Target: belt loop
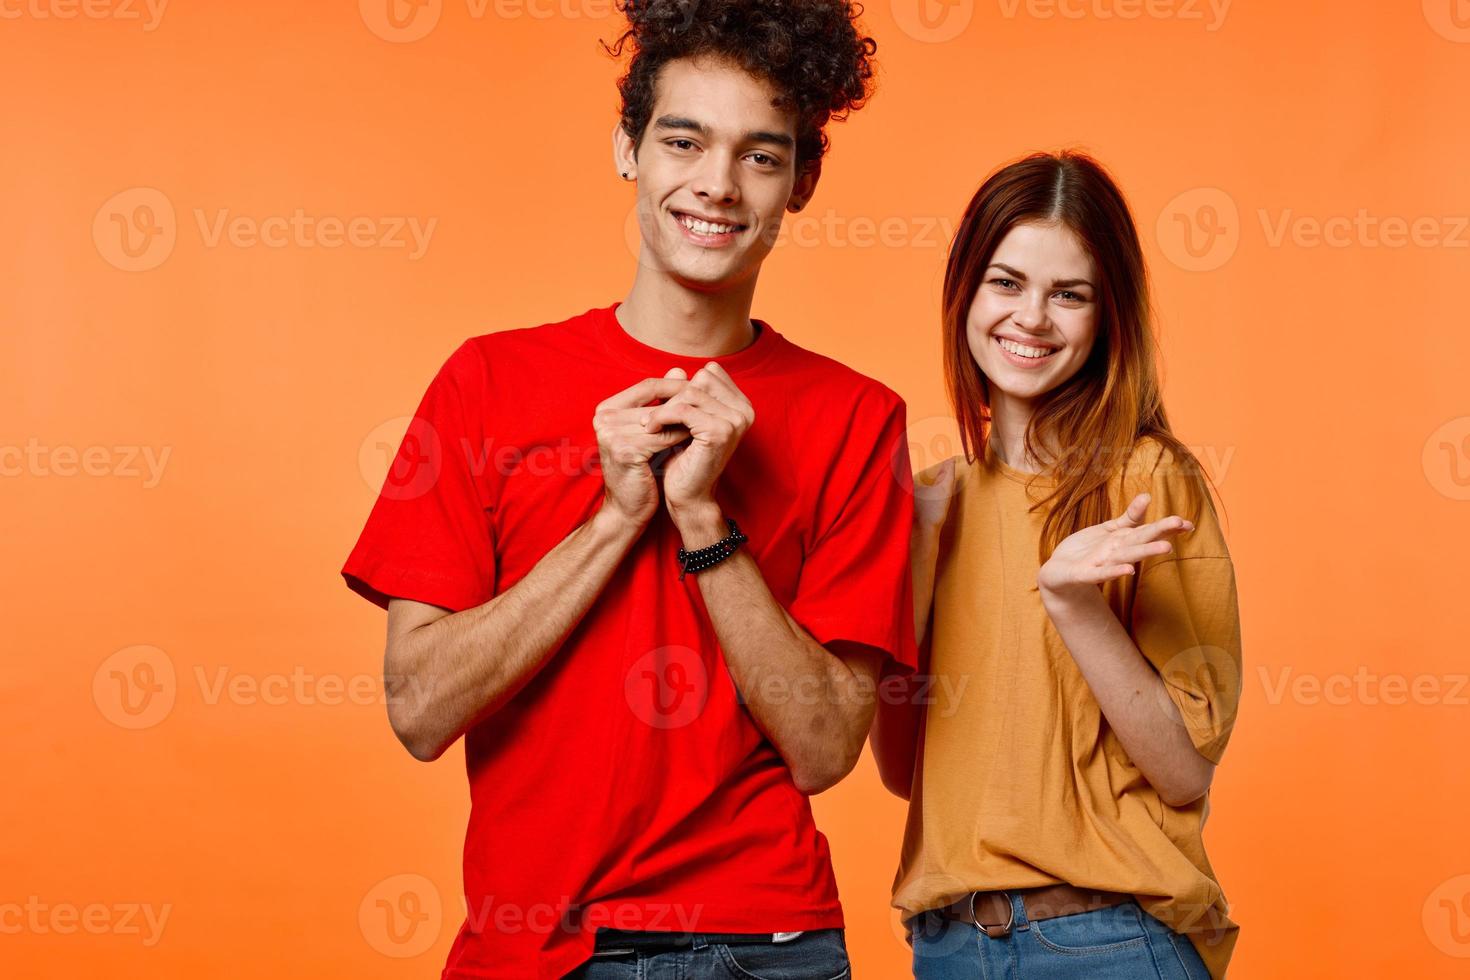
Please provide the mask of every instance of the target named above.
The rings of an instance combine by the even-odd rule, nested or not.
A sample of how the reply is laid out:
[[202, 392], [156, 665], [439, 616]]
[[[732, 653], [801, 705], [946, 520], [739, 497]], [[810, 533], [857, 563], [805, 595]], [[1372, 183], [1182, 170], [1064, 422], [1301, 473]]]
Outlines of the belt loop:
[[1006, 893], [1011, 904], [1012, 926], [1016, 931], [1024, 931], [1030, 928], [1030, 924], [1025, 908], [1025, 892]]

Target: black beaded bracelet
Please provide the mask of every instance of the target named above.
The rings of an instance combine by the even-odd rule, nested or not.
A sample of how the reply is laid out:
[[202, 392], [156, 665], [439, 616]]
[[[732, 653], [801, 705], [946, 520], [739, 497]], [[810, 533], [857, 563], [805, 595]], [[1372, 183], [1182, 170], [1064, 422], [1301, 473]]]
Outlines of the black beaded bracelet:
[[681, 568], [679, 580], [683, 581], [685, 574], [691, 572], [698, 572], [716, 564], [733, 554], [740, 545], [748, 541], [747, 537], [738, 527], [734, 519], [726, 517], [726, 522], [731, 533], [727, 537], [712, 545], [693, 551], [687, 551], [682, 548], [678, 549], [677, 555]]

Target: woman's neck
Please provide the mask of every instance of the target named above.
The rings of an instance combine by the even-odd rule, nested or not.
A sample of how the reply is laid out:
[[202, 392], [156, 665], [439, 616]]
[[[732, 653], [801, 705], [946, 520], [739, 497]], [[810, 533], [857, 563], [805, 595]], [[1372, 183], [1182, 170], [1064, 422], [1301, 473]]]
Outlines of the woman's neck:
[[1030, 473], [1039, 473], [1045, 468], [1042, 464], [1026, 452], [1025, 435], [1034, 413], [1034, 407], [1030, 400], [1011, 396], [992, 387], [990, 410], [991, 420], [988, 436], [991, 449], [999, 460], [1014, 469]]

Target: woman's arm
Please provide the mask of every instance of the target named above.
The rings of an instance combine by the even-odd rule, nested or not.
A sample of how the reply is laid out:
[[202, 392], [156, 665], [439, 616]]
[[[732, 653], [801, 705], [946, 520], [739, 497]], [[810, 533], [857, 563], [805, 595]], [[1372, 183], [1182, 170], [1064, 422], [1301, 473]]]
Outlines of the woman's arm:
[[885, 674], [878, 685], [879, 696], [869, 738], [882, 783], [894, 794], [904, 799], [910, 798], [920, 725], [923, 719], [923, 705], [918, 703], [917, 680], [929, 672], [929, 640], [927, 629], [931, 614], [940, 537], [953, 493], [954, 479], [954, 460], [950, 459], [915, 477], [915, 509], [910, 541], [915, 635], [919, 650], [918, 671], [914, 674]]
[[1192, 803], [1209, 790], [1215, 766], [1198, 751], [1179, 712], [1156, 669], [1147, 661], [1096, 586], [1109, 579], [1134, 573], [1134, 563], [1174, 550], [1167, 538], [1194, 530], [1193, 524], [1175, 515], [1144, 524], [1149, 494], [1139, 494], [1121, 517], [1080, 531], [1061, 542], [1038, 574], [1038, 586], [1048, 615], [1088, 683], [1104, 715], [1128, 755], [1166, 804], [1179, 807]]

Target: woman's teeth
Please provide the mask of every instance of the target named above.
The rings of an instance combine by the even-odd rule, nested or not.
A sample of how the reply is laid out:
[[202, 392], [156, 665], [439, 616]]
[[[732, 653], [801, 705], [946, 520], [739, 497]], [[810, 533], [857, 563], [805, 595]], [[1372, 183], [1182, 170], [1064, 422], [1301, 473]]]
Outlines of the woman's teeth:
[[1041, 358], [1056, 352], [1052, 349], [1032, 347], [1020, 344], [1005, 338], [997, 338], [1000, 345], [1006, 350], [1019, 356], [1030, 358]]
[[687, 215], [679, 215], [679, 221], [688, 229], [698, 234], [707, 235], [732, 233], [738, 227], [734, 225], [713, 223], [697, 219]]

